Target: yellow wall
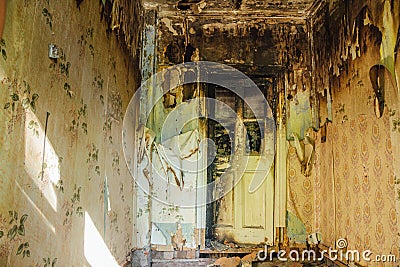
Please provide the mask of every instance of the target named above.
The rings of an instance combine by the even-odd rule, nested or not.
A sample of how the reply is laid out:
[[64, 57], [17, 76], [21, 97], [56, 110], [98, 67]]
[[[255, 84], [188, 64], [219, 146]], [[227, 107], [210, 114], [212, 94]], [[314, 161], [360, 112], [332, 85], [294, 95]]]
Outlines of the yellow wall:
[[[349, 249], [370, 250], [375, 254], [393, 254], [398, 257], [399, 240], [398, 235], [398, 182], [396, 176], [399, 166], [396, 161], [399, 156], [399, 132], [395, 123], [399, 118], [398, 107], [399, 101], [396, 82], [400, 78], [394, 74], [394, 43], [398, 36], [399, 19], [398, 15], [399, 1], [354, 1], [348, 4], [348, 13], [343, 13], [344, 3], [334, 12], [329, 20], [315, 26], [319, 30], [314, 32], [316, 68], [314, 75], [317, 92], [328, 88], [332, 93], [332, 107], [333, 123], [327, 123], [326, 143], [321, 142], [322, 130], [317, 133], [314, 171], [315, 205], [315, 228], [321, 231], [324, 244], [334, 247], [337, 239], [346, 237]], [[382, 64], [388, 70], [385, 74], [385, 105], [382, 117], [378, 118], [375, 114], [374, 101], [375, 95], [370, 78], [370, 68], [377, 64]], [[327, 112], [320, 110], [320, 115]], [[321, 117], [323, 124], [326, 117]]]
[[[0, 258], [0, 266], [44, 266], [48, 259], [51, 263], [56, 257], [58, 266], [81, 266], [100, 259], [109, 252], [118, 262], [123, 262], [132, 245], [135, 216], [133, 211], [134, 195], [133, 181], [126, 167], [121, 144], [123, 113], [138, 84], [138, 67], [136, 61], [129, 58], [114, 33], [106, 34], [107, 24], [101, 17], [102, 1], [83, 1], [78, 9], [74, 0], [63, 1], [41, 0], [37, 1], [8, 1], [6, 20], [1, 47], [0, 68], [0, 123]], [[48, 43], [55, 43], [62, 51], [57, 63], [48, 58]], [[46, 112], [50, 113], [48, 119], [44, 174], [41, 174]], [[104, 187], [107, 178], [110, 199], [109, 208], [105, 207]], [[92, 257], [85, 246], [90, 240], [95, 253]], [[15, 215], [17, 220], [9, 221]]]

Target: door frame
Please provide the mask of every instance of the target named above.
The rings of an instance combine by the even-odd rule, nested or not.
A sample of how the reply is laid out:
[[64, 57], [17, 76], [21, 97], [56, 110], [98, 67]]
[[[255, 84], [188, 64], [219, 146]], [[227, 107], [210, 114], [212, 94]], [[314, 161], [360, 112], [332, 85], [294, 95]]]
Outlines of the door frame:
[[[277, 108], [278, 110], [280, 92], [285, 88], [283, 81], [284, 81], [281, 68], [278, 67], [271, 71], [267, 74], [263, 73], [258, 73], [248, 74], [248, 77], [254, 81], [258, 85], [256, 80], [264, 78], [274, 78], [274, 87], [273, 91], [276, 95], [271, 99], [275, 102], [268, 104], [272, 104], [272, 108], [274, 113], [275, 124], [277, 128], [276, 122], [277, 118]], [[206, 228], [205, 239], [216, 239], [216, 231], [215, 231], [218, 226], [216, 223], [217, 218], [216, 214], [219, 208], [218, 206], [218, 202], [213, 202], [206, 205]], [[272, 169], [274, 177], [273, 178], [274, 189], [273, 190], [273, 203], [271, 203], [273, 217], [272, 220], [272, 240], [267, 241], [273, 245], [275, 237], [275, 217], [274, 219], [276, 213], [275, 209], [276, 205], [275, 201], [276, 197], [275, 180], [276, 170]], [[215, 98], [215, 92], [212, 91], [212, 86], [207, 85], [205, 89], [205, 96], [211, 98]], [[209, 166], [207, 170], [207, 183], [211, 183], [213, 180], [212, 166]], [[206, 122], [207, 126], [206, 128], [207, 130], [206, 137], [210, 138], [210, 129], [208, 121]], [[227, 227], [231, 227], [233, 232], [235, 229], [235, 221], [233, 225], [226, 225]], [[274, 164], [272, 168], [276, 165], [276, 157], [274, 157]], [[275, 143], [275, 150], [276, 148], [276, 141]], [[242, 67], [237, 69], [243, 69]], [[209, 112], [208, 108], [206, 112]], [[209, 195], [212, 192], [208, 192]]]

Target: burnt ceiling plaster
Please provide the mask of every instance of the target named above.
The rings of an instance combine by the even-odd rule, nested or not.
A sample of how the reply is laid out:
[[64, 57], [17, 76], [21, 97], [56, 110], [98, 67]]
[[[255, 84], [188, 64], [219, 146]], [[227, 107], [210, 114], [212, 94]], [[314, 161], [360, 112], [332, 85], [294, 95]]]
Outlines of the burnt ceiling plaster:
[[144, 0], [144, 7], [151, 8], [157, 7], [160, 13], [174, 13], [177, 15], [182, 12], [194, 15], [211, 15], [215, 16], [227, 14], [238, 15], [261, 15], [281, 17], [306, 17], [316, 9], [325, 0]]

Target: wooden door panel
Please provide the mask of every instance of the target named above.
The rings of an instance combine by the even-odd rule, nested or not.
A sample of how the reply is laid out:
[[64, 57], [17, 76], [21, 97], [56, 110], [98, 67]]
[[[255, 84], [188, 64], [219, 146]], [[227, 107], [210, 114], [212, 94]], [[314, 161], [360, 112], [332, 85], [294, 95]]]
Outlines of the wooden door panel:
[[251, 181], [255, 175], [265, 175], [264, 172], [245, 172], [242, 178], [241, 190], [243, 202], [240, 208], [242, 209], [242, 215], [243, 221], [242, 226], [243, 228], [266, 229], [266, 220], [265, 216], [266, 210], [266, 195], [265, 180], [263, 183], [259, 188], [259, 189], [252, 193], [248, 193], [248, 189]]

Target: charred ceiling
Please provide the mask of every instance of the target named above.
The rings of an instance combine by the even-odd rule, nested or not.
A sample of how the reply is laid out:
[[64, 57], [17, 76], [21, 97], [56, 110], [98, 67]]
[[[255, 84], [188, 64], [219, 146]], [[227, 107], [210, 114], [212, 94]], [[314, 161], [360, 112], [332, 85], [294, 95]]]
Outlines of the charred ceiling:
[[232, 65], [249, 74], [278, 72], [284, 69], [310, 69], [311, 65], [310, 55], [309, 16], [313, 15], [325, 2], [324, 0], [275, 0], [269, 1], [247, 0], [181, 0], [177, 1], [169, 0], [148, 0], [143, 2], [146, 10], [156, 10], [158, 19], [157, 28], [157, 65], [173, 65], [188, 61], [203, 60], [217, 62]]
[[191, 19], [175, 17], [161, 19], [159, 25], [158, 59], [160, 65], [171, 65], [193, 60], [195, 56], [202, 60], [218, 62], [238, 66], [246, 66], [255, 69], [269, 66], [273, 68], [279, 67], [287, 69], [295, 69], [304, 67], [308, 65], [308, 57], [307, 25], [304, 20], [296, 23], [283, 23], [256, 19], [238, 20], [226, 18]]
[[288, 16], [305, 17], [312, 11], [314, 7], [322, 1], [304, 0], [272, 0], [268, 1], [250, 0], [181, 0], [177, 1], [173, 0], [150, 0], [145, 2], [145, 6], [158, 6], [161, 12], [165, 12], [170, 13], [182, 11], [197, 15], [200, 14], [213, 14], [211, 15], [231, 13], [236, 15], [253, 14], [268, 14], [272, 16], [284, 17]]

